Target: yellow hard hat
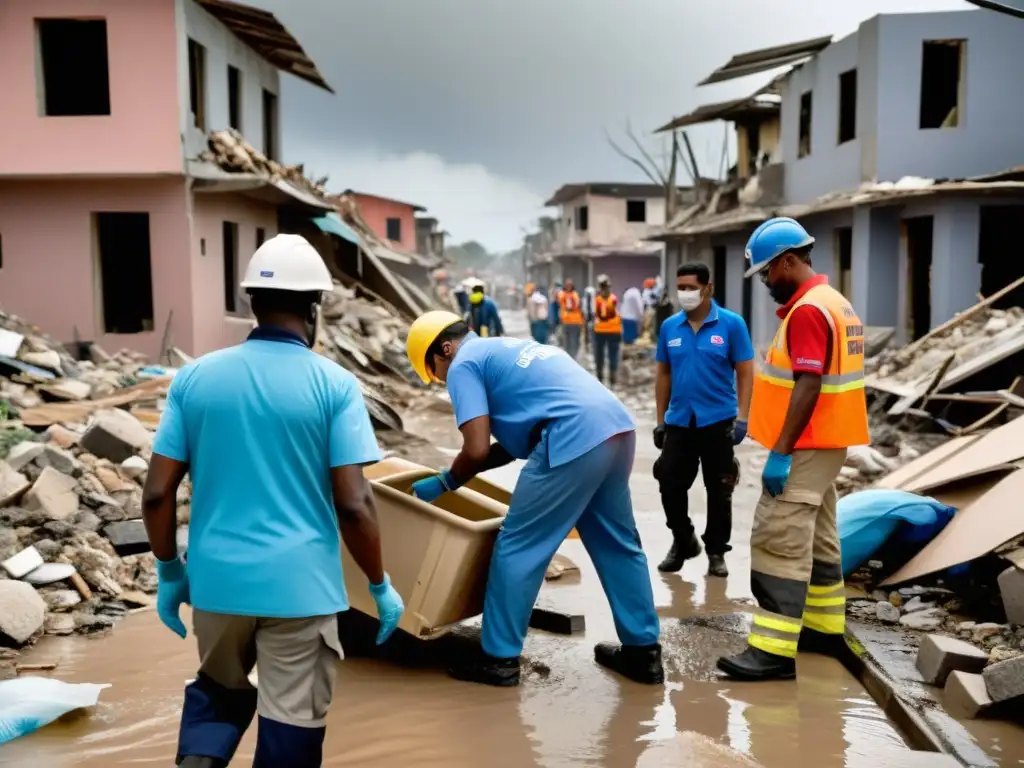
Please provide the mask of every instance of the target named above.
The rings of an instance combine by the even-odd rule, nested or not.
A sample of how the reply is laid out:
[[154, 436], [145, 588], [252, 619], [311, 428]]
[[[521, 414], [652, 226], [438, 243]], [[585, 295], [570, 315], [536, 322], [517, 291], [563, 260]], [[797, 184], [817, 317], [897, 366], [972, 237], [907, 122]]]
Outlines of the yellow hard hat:
[[441, 333], [457, 323], [463, 322], [462, 318], [451, 312], [440, 310], [434, 310], [426, 313], [417, 318], [410, 327], [407, 338], [407, 355], [414, 370], [424, 383], [429, 383], [439, 381], [427, 370], [426, 357], [427, 351]]

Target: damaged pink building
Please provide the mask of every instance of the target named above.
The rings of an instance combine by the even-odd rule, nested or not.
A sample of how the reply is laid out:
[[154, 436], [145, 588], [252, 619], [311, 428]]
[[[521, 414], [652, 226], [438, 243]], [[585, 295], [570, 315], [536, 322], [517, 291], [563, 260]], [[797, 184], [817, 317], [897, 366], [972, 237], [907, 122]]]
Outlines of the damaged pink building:
[[0, 3], [0, 69], [4, 74], [4, 115], [0, 127], [0, 306], [37, 324], [62, 340], [93, 341], [111, 350], [126, 346], [157, 357], [164, 341], [195, 355], [241, 341], [253, 325], [237, 282], [258, 243], [277, 233], [281, 216], [320, 216], [333, 206], [309, 190], [263, 173], [228, 173], [205, 156], [210, 132], [232, 128], [268, 157], [278, 159], [281, 144], [279, 112], [280, 70], [331, 91], [303, 49], [272, 14], [224, 0], [22, 0]]

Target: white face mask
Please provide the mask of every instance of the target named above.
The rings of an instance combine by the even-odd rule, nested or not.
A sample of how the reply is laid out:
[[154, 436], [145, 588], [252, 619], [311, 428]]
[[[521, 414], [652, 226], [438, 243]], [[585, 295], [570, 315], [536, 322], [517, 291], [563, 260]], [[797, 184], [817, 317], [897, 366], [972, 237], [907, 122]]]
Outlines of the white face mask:
[[703, 301], [700, 290], [694, 290], [677, 290], [677, 299], [681, 309], [687, 312], [692, 311], [700, 306]]

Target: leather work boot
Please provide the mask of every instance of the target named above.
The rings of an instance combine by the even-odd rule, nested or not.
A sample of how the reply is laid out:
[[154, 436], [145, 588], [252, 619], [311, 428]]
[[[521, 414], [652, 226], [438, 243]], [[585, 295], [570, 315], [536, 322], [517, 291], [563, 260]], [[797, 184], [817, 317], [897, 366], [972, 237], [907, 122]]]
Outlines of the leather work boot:
[[724, 555], [718, 554], [708, 554], [708, 571], [709, 575], [722, 578], [728, 577], [729, 573], [725, 560]]
[[681, 570], [686, 560], [691, 559], [699, 555], [702, 550], [700, 543], [696, 536], [695, 532], [691, 531], [689, 537], [674, 535], [672, 545], [664, 560], [658, 566], [658, 570], [662, 572], [677, 572]]
[[599, 665], [616, 672], [637, 683], [657, 685], [664, 683], [664, 671], [662, 663], [662, 650], [660, 644], [645, 646], [632, 646], [609, 643], [600, 643], [595, 646], [595, 660]]
[[748, 645], [744, 652], [736, 656], [719, 658], [717, 665], [718, 669], [734, 679], [744, 681], [788, 680], [796, 677], [796, 671], [795, 660], [771, 654]]
[[845, 635], [828, 634], [804, 627], [801, 632], [798, 644], [798, 650], [802, 652], [819, 654], [842, 660], [847, 655], [852, 653], [845, 641]]
[[482, 653], [454, 665], [449, 670], [449, 675], [458, 680], [500, 687], [510, 687], [520, 685], [520, 657], [504, 658], [498, 658]]

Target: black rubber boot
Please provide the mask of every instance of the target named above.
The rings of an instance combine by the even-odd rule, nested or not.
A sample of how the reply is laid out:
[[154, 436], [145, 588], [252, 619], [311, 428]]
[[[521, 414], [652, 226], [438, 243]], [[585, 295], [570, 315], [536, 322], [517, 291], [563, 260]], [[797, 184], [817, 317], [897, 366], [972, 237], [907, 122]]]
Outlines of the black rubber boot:
[[218, 758], [203, 756], [185, 756], [175, 763], [182, 768], [226, 768], [228, 763]]
[[716, 554], [708, 554], [708, 561], [709, 562], [708, 571], [709, 575], [722, 578], [728, 577], [729, 573], [725, 560], [724, 555]]
[[795, 660], [771, 654], [756, 648], [749, 646], [744, 652], [736, 656], [720, 658], [717, 663], [718, 669], [736, 680], [751, 681], [784, 680], [796, 678]]
[[702, 549], [695, 533], [691, 531], [689, 537], [674, 535], [672, 545], [664, 560], [658, 566], [658, 570], [664, 572], [677, 572], [681, 570], [686, 560], [696, 557], [701, 553]]
[[823, 655], [842, 660], [845, 656], [851, 652], [846, 644], [844, 635], [828, 634], [804, 627], [800, 635], [798, 646], [799, 652], [813, 653]]
[[601, 643], [595, 646], [595, 661], [602, 666], [616, 672], [637, 683], [656, 685], [664, 683], [664, 671], [662, 663], [662, 650], [660, 644], [645, 646], [631, 646], [608, 643]]
[[482, 653], [478, 656], [452, 666], [449, 670], [450, 676], [458, 680], [500, 687], [510, 687], [519, 685], [520, 679], [520, 657], [497, 658]]

